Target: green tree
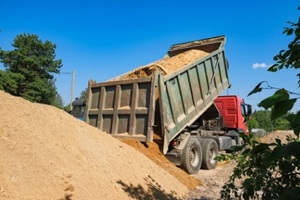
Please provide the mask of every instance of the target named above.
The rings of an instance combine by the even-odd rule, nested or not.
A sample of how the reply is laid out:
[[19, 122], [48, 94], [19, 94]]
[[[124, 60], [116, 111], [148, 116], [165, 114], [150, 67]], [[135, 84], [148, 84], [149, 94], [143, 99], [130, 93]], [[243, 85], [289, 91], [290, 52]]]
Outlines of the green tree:
[[247, 121], [247, 126], [249, 130], [253, 129], [254, 128], [259, 128], [259, 123], [254, 115], [253, 114], [252, 118]]
[[290, 122], [286, 119], [288, 115], [285, 115], [274, 120], [271, 120], [271, 111], [269, 110], [258, 110], [253, 113], [253, 118], [254, 116], [258, 123], [258, 127], [263, 129], [269, 132], [276, 130], [287, 130], [291, 129]]
[[259, 125], [258, 126], [258, 127], [263, 129], [267, 131], [268, 132], [272, 131], [274, 130], [272, 124], [271, 117], [270, 119], [271, 111], [265, 110], [258, 110], [253, 113], [253, 115], [256, 119], [257, 120]]
[[87, 96], [87, 88], [81, 92], [79, 99], [85, 99]]
[[59, 108], [63, 108], [64, 103], [61, 95], [57, 92], [55, 98], [55, 100], [53, 105]]
[[[237, 165], [229, 181], [223, 187], [221, 194], [222, 199], [229, 199], [233, 196], [240, 199], [300, 199], [300, 173], [299, 169], [300, 163], [300, 142], [299, 138], [300, 128], [300, 110], [296, 113], [289, 113], [300, 95], [300, 94], [290, 92], [284, 89], [276, 88], [269, 86], [267, 82], [263, 81], [256, 86], [248, 95], [260, 92], [264, 89], [263, 84], [267, 83], [267, 89], [275, 89], [276, 91], [272, 96], [268, 97], [259, 103], [259, 106], [265, 109], [271, 109], [270, 117], [272, 121], [284, 117], [290, 122], [291, 128], [294, 130], [295, 138], [288, 138], [289, 144], [284, 144], [278, 139], [273, 143], [262, 143], [253, 138], [251, 132], [249, 137], [244, 137], [246, 145], [241, 152], [232, 154], [232, 157], [237, 161]], [[297, 23], [293, 23], [289, 22], [290, 26], [283, 31], [289, 36], [293, 35], [294, 39], [289, 44], [287, 50], [282, 50], [273, 59], [277, 62], [267, 70], [275, 72], [284, 68], [291, 68], [300, 69], [300, 17]], [[236, 187], [235, 180], [244, 177], [241, 188]], [[298, 95], [298, 98], [290, 98], [290, 94]], [[300, 78], [300, 74], [296, 75]], [[300, 81], [297, 83], [300, 85]]]
[[8, 91], [9, 93], [13, 95], [17, 95], [18, 83], [22, 82], [24, 79], [24, 78], [21, 74], [13, 73], [9, 71], [6, 71], [0, 70], [0, 90]]
[[273, 129], [278, 130], [288, 130], [292, 129], [291, 124], [289, 120], [287, 120], [288, 118], [291, 114], [289, 114], [291, 113], [287, 114], [282, 117], [280, 117], [274, 120], [273, 125], [273, 127], [276, 127]]
[[2, 62], [5, 68], [5, 71], [0, 71], [0, 89], [1, 89], [13, 95], [20, 96], [33, 102], [49, 104], [54, 105], [57, 93], [55, 88], [53, 75], [60, 72], [59, 71], [62, 66], [62, 60], [55, 60], [55, 53], [56, 45], [48, 41], [42, 42], [37, 35], [31, 34], [22, 34], [16, 36], [12, 45], [14, 49], [10, 51], [5, 51], [0, 48], [0, 62]]

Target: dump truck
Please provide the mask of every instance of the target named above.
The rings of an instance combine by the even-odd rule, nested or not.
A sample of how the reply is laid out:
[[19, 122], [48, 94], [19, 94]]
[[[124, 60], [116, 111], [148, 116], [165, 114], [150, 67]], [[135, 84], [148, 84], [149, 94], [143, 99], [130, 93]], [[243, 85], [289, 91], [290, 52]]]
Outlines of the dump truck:
[[[190, 174], [198, 173], [200, 168], [209, 169], [214, 169], [217, 164], [216, 157], [220, 151], [230, 151], [233, 147], [244, 144], [241, 134], [247, 132], [243, 123], [244, 117], [251, 114], [251, 106], [247, 104], [240, 98], [236, 96], [227, 96], [219, 97], [230, 85], [228, 74], [229, 65], [224, 52], [225, 36], [219, 36], [172, 45], [163, 58], [159, 60], [138, 68], [107, 81], [99, 83], [89, 81], [84, 118], [87, 123], [119, 139], [133, 139], [143, 142], [157, 142], [160, 146], [162, 153], [170, 160]], [[188, 58], [188, 52], [200, 51], [203, 55], [187, 62], [179, 62], [184, 58]], [[169, 62], [172, 59], [177, 61], [177, 65]]]

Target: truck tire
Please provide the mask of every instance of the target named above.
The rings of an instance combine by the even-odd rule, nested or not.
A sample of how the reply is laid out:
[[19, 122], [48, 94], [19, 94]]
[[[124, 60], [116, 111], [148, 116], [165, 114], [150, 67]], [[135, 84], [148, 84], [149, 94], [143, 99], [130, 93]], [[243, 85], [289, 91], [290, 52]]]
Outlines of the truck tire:
[[238, 146], [243, 146], [244, 145], [244, 141], [242, 137], [239, 137], [238, 142]]
[[202, 144], [203, 155], [202, 166], [203, 169], [209, 169], [207, 170], [215, 169], [217, 165], [217, 160], [215, 160], [219, 152], [218, 145], [216, 141], [211, 139], [205, 139]]
[[200, 170], [202, 162], [202, 150], [201, 145], [198, 139], [194, 137], [190, 137], [187, 143], [183, 149], [181, 155], [181, 168], [183, 168], [187, 173], [192, 174], [196, 174]]

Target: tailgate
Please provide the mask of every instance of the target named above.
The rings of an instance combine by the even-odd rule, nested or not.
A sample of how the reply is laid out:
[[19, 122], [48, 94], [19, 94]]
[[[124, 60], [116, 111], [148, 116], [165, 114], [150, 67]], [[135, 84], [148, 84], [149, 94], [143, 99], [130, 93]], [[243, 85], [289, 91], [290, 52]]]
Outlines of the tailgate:
[[95, 83], [89, 82], [87, 98], [87, 107], [85, 113], [85, 119], [87, 123], [103, 131], [108, 133], [117, 138], [132, 138], [144, 142], [153, 141], [153, 132], [155, 97], [155, 81], [157, 76], [154, 76], [150, 78], [116, 81], [112, 81], [100, 83]]

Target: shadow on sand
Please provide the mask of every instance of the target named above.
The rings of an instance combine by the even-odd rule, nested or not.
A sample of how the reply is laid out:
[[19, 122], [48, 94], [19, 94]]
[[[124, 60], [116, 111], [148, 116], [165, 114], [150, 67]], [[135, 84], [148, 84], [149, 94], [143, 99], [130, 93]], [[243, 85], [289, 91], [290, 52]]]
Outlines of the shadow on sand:
[[141, 200], [141, 199], [146, 200], [155, 200], [159, 199], [168, 200], [180, 200], [177, 196], [175, 191], [171, 191], [171, 193], [168, 193], [162, 189], [160, 185], [156, 182], [154, 180], [151, 176], [147, 176], [149, 177], [144, 178], [148, 187], [149, 188], [145, 189], [140, 185], [135, 186], [131, 184], [127, 184], [122, 181], [117, 181], [118, 184], [120, 184], [123, 190], [128, 193], [128, 194], [132, 199], [136, 199]]

